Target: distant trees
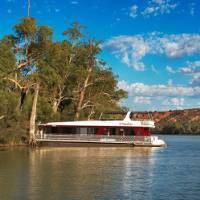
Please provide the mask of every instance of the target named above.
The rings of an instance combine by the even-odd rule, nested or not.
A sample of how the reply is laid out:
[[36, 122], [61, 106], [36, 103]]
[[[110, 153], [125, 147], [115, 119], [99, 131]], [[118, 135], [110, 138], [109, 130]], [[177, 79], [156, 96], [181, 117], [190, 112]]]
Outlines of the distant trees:
[[[53, 31], [46, 25], [37, 26], [34, 18], [28, 17], [23, 17], [20, 22], [13, 27], [14, 33], [13, 35], [6, 36], [0, 40], [0, 100], [0, 125], [1, 129], [0, 134], [0, 140], [6, 142], [6, 135], [14, 141], [17, 137], [28, 138], [30, 142], [34, 142], [35, 123], [40, 121], [44, 122], [50, 120], [68, 120], [89, 118], [87, 119], [99, 118], [102, 112], [109, 110], [115, 111], [119, 111], [123, 109], [119, 104], [120, 100], [126, 97], [127, 93], [117, 88], [117, 77], [113, 75], [111, 69], [106, 68], [106, 63], [98, 58], [101, 51], [100, 42], [94, 39], [85, 38], [82, 33], [83, 26], [75, 22], [68, 29], [63, 32], [64, 40], [56, 42], [52, 40]], [[29, 131], [29, 138], [25, 135]]]
[[193, 122], [189, 121], [185, 122], [183, 119], [182, 121], [178, 121], [174, 122], [170, 121], [166, 121], [165, 123], [160, 126], [158, 125], [154, 131], [155, 133], [160, 134], [182, 135], [200, 135], [200, 123], [196, 122]]

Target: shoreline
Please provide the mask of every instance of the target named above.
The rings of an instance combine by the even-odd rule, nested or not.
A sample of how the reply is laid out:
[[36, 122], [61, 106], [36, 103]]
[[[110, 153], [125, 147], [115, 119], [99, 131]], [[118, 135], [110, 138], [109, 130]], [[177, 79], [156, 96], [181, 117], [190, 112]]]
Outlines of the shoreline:
[[25, 146], [29, 147], [31, 145], [25, 144], [0, 144], [0, 148], [4, 148], [17, 147], [27, 147]]
[[[5, 148], [20, 147], [32, 147], [32, 145], [26, 144], [0, 144], [0, 148]], [[193, 137], [198, 136], [196, 137], [200, 136], [200, 135], [192, 134], [153, 134], [151, 135], [164, 136], [184, 136], [182, 137], [189, 136], [195, 136]], [[37, 144], [36, 147], [38, 147]]]

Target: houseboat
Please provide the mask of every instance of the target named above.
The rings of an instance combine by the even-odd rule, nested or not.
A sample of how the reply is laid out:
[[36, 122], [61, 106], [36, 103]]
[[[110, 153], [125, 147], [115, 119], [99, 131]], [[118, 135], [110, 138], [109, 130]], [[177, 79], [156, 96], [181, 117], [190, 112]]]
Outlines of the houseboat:
[[151, 136], [150, 131], [151, 128], [155, 128], [155, 124], [153, 120], [131, 120], [130, 116], [131, 112], [128, 112], [124, 120], [112, 120], [108, 121], [98, 120], [80, 121], [58, 122], [52, 122], [38, 125], [38, 131], [36, 137], [36, 141], [39, 146], [124, 146], [135, 146], [156, 147], [160, 147], [166, 145], [164, 141], [160, 139], [156, 136]]

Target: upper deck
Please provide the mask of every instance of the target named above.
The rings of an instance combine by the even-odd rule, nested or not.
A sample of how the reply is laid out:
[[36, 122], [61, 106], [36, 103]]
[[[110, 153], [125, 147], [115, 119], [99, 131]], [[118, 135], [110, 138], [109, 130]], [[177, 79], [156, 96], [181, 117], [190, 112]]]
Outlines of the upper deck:
[[59, 126], [77, 127], [123, 127], [140, 127], [151, 128], [155, 128], [155, 126], [154, 121], [149, 120], [145, 120], [139, 121], [140, 120], [134, 121], [129, 121], [121, 120], [109, 121], [93, 120], [95, 121], [92, 120], [88, 121], [80, 121], [62, 122], [52, 122], [44, 124], [42, 125], [45, 126], [54, 126], [52, 127]]
[[51, 122], [44, 124], [39, 125], [42, 126], [49, 126], [54, 127], [58, 126], [73, 127], [108, 127], [113, 128], [111, 127], [122, 128], [140, 127], [147, 128], [155, 128], [155, 124], [154, 121], [150, 120], [131, 120], [130, 117], [130, 113], [132, 112], [128, 112], [124, 120], [106, 120], [108, 121], [98, 120], [81, 121], [77, 121], [59, 122]]

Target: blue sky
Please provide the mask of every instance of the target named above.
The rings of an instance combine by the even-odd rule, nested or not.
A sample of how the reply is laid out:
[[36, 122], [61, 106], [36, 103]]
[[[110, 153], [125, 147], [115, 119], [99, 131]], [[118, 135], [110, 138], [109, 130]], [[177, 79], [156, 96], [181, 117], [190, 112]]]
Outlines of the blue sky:
[[[31, 0], [31, 16], [35, 17], [38, 25], [45, 24], [53, 28], [54, 32], [54, 39], [58, 40], [62, 39], [62, 32], [68, 27], [71, 22], [76, 21], [86, 26], [87, 28], [84, 33], [89, 37], [95, 37], [103, 42], [102, 46], [103, 50], [100, 57], [106, 61], [108, 65], [118, 77], [119, 83], [117, 86], [128, 91], [129, 97], [121, 103], [133, 110], [161, 110], [178, 109], [200, 107], [200, 7], [199, 0], [125, 0], [121, 1], [107, 0]], [[27, 0], [0, 0], [0, 19], [1, 23], [0, 38], [4, 35], [12, 32], [12, 26], [19, 22], [20, 18], [27, 15]]]

